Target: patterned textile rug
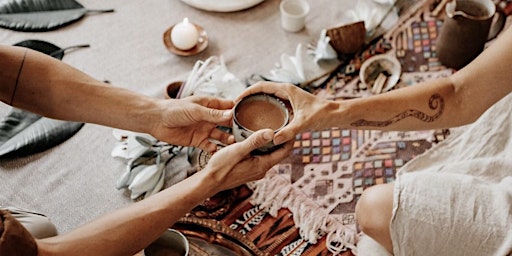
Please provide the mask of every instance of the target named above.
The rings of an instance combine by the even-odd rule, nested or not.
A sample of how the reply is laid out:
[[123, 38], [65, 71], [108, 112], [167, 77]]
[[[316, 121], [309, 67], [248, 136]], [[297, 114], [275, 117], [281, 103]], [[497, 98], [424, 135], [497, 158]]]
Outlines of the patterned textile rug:
[[[394, 182], [396, 172], [405, 164], [415, 157], [430, 149], [449, 135], [449, 130], [434, 130], [410, 132], [391, 132], [333, 129], [305, 132], [296, 136], [293, 154], [271, 170], [264, 179], [230, 192], [232, 197], [232, 208], [212, 217], [221, 225], [240, 233], [254, 245], [258, 255], [353, 255], [351, 249], [355, 253], [357, 239], [360, 232], [355, 221], [355, 205], [364, 190], [373, 185]], [[455, 71], [442, 66], [437, 60], [435, 50], [435, 40], [442, 24], [444, 5], [448, 1], [422, 1], [425, 3], [409, 8], [408, 13], [402, 13], [400, 25], [369, 46], [366, 50], [343, 64], [320, 85], [311, 91], [319, 97], [336, 100], [370, 96], [371, 92], [362, 85], [358, 76], [361, 65], [366, 59], [378, 54], [386, 54], [398, 59], [402, 67], [400, 82], [395, 88], [410, 86], [429, 79], [448, 76]], [[511, 10], [509, 1], [499, 1], [508, 16]], [[177, 227], [190, 222], [189, 215]], [[198, 208], [194, 212], [196, 216], [205, 209]]]
[[[278, 208], [285, 207], [291, 211], [297, 226], [302, 232], [302, 238], [307, 242], [313, 243], [319, 234], [327, 243], [326, 248], [333, 253], [339, 253], [347, 249], [354, 249], [359, 231], [355, 221], [355, 205], [364, 190], [373, 185], [393, 182], [397, 171], [410, 160], [429, 149], [436, 143], [445, 139], [449, 134], [449, 130], [435, 130], [408, 132], [383, 132], [371, 130], [346, 130], [334, 128], [320, 131], [308, 131], [296, 136], [293, 155], [274, 168], [265, 179], [254, 186], [255, 195], [252, 202], [265, 207], [271, 215], [275, 215]], [[441, 20], [429, 15], [433, 6], [424, 4], [419, 10], [404, 18], [403, 26], [387, 34], [359, 55], [345, 64], [318, 89], [313, 92], [320, 97], [337, 100], [368, 96], [372, 93], [362, 85], [359, 76], [359, 69], [365, 60], [378, 54], [386, 54], [397, 58], [401, 63], [403, 71], [400, 82], [396, 88], [410, 86], [423, 80], [450, 75], [454, 71], [444, 67], [437, 62], [432, 45], [435, 41]], [[289, 191], [288, 195], [283, 195], [282, 191]], [[401, 44], [404, 39], [408, 44]], [[303, 253], [299, 255], [316, 255]]]

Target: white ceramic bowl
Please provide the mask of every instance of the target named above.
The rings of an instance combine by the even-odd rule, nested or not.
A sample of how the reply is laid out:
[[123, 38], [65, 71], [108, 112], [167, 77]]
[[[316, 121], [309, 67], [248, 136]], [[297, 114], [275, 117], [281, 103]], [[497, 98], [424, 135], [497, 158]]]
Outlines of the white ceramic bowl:
[[[375, 93], [379, 93], [388, 91], [392, 89], [398, 82], [400, 78], [401, 72], [401, 65], [399, 61], [395, 57], [385, 54], [379, 54], [381, 55], [376, 55], [364, 61], [361, 67], [359, 75], [360, 75], [360, 81], [371, 91]], [[380, 73], [386, 73], [387, 78], [381, 90], [374, 92], [374, 83]]]

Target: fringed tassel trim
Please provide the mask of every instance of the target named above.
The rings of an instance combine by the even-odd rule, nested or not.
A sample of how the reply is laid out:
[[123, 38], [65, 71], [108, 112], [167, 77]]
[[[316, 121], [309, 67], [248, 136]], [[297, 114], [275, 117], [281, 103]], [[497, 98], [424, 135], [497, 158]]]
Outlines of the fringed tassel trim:
[[271, 169], [264, 178], [249, 185], [253, 191], [251, 202], [260, 206], [268, 212], [272, 216], [276, 217], [278, 212], [282, 208], [287, 208], [292, 212], [295, 225], [298, 229], [302, 238], [312, 244], [316, 244], [319, 239], [326, 235], [326, 248], [335, 255], [337, 255], [349, 249], [355, 254], [357, 253], [356, 244], [358, 235], [356, 230], [350, 227], [345, 226], [337, 219], [332, 216], [322, 208], [317, 205], [304, 195], [301, 191], [297, 189], [288, 181], [278, 175], [275, 169]]

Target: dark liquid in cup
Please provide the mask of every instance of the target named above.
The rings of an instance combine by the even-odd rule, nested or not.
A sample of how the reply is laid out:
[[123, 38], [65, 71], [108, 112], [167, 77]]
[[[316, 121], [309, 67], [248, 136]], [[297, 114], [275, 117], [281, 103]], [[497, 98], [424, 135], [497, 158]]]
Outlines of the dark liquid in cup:
[[174, 248], [171, 248], [165, 245], [157, 243], [152, 243], [151, 245], [147, 247], [144, 251], [146, 256], [181, 256], [185, 255], [186, 251], [178, 249]]
[[236, 112], [236, 118], [240, 125], [252, 131], [256, 131], [262, 129], [269, 128], [273, 130], [276, 130], [280, 128], [285, 124], [286, 120], [286, 116], [284, 111], [276, 104], [263, 100], [251, 100], [249, 101], [240, 103], [237, 107]]
[[480, 3], [472, 1], [457, 1], [456, 4], [456, 11], [460, 11], [465, 13], [471, 16], [478, 17], [483, 17], [490, 16], [490, 14], [488, 8], [484, 5]]

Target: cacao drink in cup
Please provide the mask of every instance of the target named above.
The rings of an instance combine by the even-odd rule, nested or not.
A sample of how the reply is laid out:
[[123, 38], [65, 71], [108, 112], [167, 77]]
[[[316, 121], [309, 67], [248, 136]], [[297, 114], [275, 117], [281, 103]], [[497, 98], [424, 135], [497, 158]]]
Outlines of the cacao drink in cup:
[[177, 230], [173, 229], [168, 229], [156, 240], [144, 249], [144, 256], [188, 256], [190, 246], [188, 241], [184, 234]]
[[[266, 94], [254, 94], [246, 97], [236, 104], [234, 108], [233, 129], [233, 134], [237, 142], [243, 141], [256, 131], [263, 129], [272, 129], [275, 133], [288, 124], [290, 118], [290, 114], [288, 109], [282, 100], [272, 95]], [[279, 145], [275, 145], [270, 141], [267, 145], [259, 148], [252, 153], [257, 154], [263, 154], [272, 152], [279, 147]]]

